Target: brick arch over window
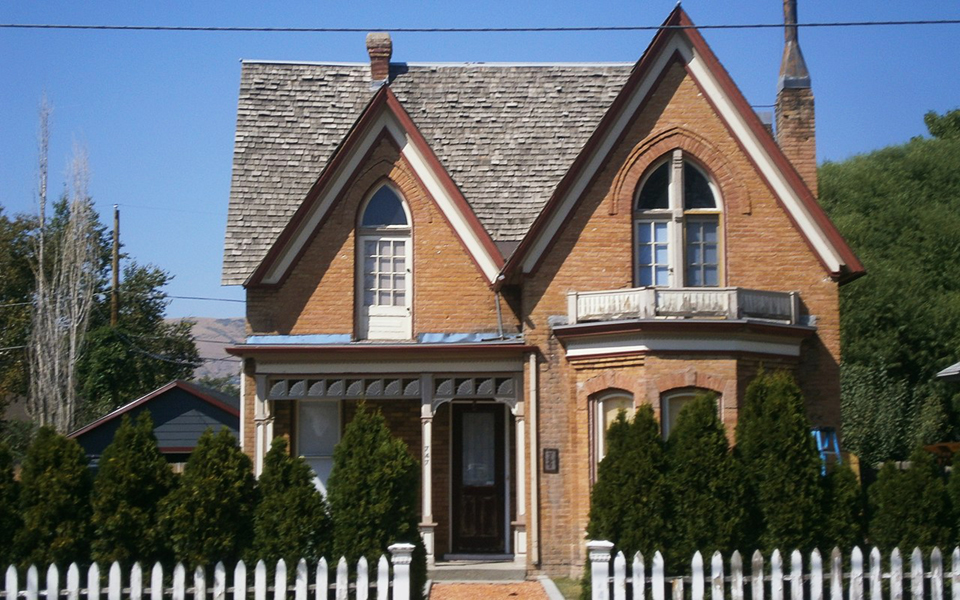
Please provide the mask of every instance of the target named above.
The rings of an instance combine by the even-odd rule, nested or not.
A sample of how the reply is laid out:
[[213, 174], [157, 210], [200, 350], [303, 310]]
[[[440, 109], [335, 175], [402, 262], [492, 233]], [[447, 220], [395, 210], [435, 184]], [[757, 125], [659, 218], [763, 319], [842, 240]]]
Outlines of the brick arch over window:
[[706, 171], [720, 189], [725, 210], [749, 214], [752, 209], [748, 190], [743, 182], [743, 178], [706, 139], [684, 128], [674, 127], [650, 136], [634, 148], [618, 172], [614, 182], [610, 203], [609, 214], [616, 215], [622, 210], [632, 211], [633, 202], [640, 181], [651, 165], [673, 150], [680, 148]]
[[613, 370], [608, 370], [579, 384], [579, 390], [582, 396], [592, 400], [607, 393], [620, 392], [634, 396], [635, 402], [643, 402], [647, 396], [644, 392], [643, 379]]
[[653, 406], [656, 414], [660, 418], [661, 399], [671, 392], [694, 388], [716, 392], [719, 396], [719, 406], [721, 418], [730, 433], [735, 425], [738, 414], [737, 385], [736, 379], [729, 379], [708, 373], [692, 368], [680, 370], [647, 380], [645, 400]]

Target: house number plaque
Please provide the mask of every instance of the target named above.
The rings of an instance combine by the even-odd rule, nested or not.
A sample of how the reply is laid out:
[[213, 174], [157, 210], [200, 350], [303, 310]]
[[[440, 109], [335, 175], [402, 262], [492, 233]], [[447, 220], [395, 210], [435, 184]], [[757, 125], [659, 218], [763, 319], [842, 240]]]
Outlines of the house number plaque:
[[543, 451], [543, 467], [544, 473], [551, 474], [559, 473], [559, 449], [553, 448], [545, 448]]

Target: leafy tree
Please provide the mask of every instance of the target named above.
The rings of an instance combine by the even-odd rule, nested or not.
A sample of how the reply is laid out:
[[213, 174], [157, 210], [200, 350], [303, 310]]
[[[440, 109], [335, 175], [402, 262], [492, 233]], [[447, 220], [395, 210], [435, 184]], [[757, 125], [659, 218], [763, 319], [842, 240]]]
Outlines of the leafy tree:
[[254, 513], [254, 536], [250, 554], [252, 558], [265, 560], [270, 565], [282, 558], [289, 565], [295, 565], [301, 557], [311, 564], [328, 555], [332, 534], [331, 523], [324, 498], [314, 485], [312, 471], [302, 457], [291, 457], [287, 450], [287, 441], [283, 438], [276, 438], [265, 458], [263, 471], [258, 482], [259, 502]]
[[159, 509], [161, 530], [167, 540], [176, 559], [192, 566], [210, 565], [222, 560], [226, 565], [242, 558], [251, 543], [253, 530], [253, 511], [256, 504], [256, 491], [250, 459], [241, 452], [233, 435], [225, 428], [215, 435], [209, 428], [200, 438], [188, 461], [179, 485], [161, 501]]
[[663, 548], [666, 541], [666, 489], [663, 476], [664, 466], [663, 446], [659, 431], [659, 426], [649, 405], [638, 407], [632, 422], [627, 422], [625, 412], [620, 413], [607, 431], [606, 445], [607, 453], [598, 466], [597, 479], [592, 489], [587, 538], [592, 539], [605, 539], [612, 542], [627, 555], [640, 551], [647, 552]]
[[823, 480], [825, 489], [824, 498], [824, 517], [821, 547], [826, 548], [837, 547], [847, 549], [863, 544], [865, 523], [865, 498], [859, 481], [847, 463], [835, 465]]
[[845, 363], [841, 368], [841, 413], [843, 421], [843, 441], [846, 449], [856, 454], [863, 463], [871, 466], [881, 464], [888, 460], [904, 460], [912, 447], [910, 437], [916, 415], [916, 409], [912, 390], [905, 380], [894, 380], [883, 365], [868, 365]]
[[945, 139], [953, 139], [960, 138], [960, 109], [956, 109], [939, 116], [935, 111], [927, 112], [924, 116], [924, 122], [930, 133], [934, 138]]
[[746, 530], [745, 547], [757, 546], [767, 552], [777, 548], [798, 548], [805, 552], [816, 546], [822, 517], [821, 461], [810, 433], [811, 427], [806, 415], [802, 393], [792, 376], [785, 372], [768, 373], [761, 371], [747, 388], [743, 407], [736, 429], [737, 453], [743, 465], [755, 507], [751, 521]]
[[0, 564], [9, 564], [16, 560], [12, 545], [8, 541], [13, 540], [14, 536], [20, 527], [21, 521], [18, 503], [19, 499], [19, 482], [15, 479], [12, 456], [6, 444], [0, 443], [0, 539], [9, 540], [0, 547]]
[[240, 392], [239, 377], [236, 375], [230, 375], [219, 377], [211, 375], [205, 375], [197, 379], [196, 383], [202, 386], [215, 390], [233, 397], [239, 398]]
[[29, 233], [34, 225], [30, 220], [22, 216], [12, 218], [5, 216], [0, 206], [0, 306], [0, 348], [12, 348], [8, 350], [0, 350], [0, 402], [4, 403], [9, 394], [25, 396], [27, 392], [27, 354], [22, 348], [28, 335], [30, 320], [30, 307], [32, 300], [33, 276], [29, 267]]
[[149, 411], [143, 411], [135, 423], [126, 414], [111, 443], [102, 454], [94, 484], [92, 500], [94, 537], [92, 548], [92, 559], [102, 563], [118, 561], [127, 568], [135, 561], [151, 563], [165, 558], [165, 540], [158, 528], [158, 504], [172, 489], [175, 477], [158, 448]]
[[29, 449], [22, 466], [21, 476], [20, 508], [23, 525], [14, 538], [14, 545], [17, 555], [23, 562], [37, 564], [84, 562], [89, 555], [91, 510], [90, 505], [91, 476], [83, 450], [76, 441], [57, 434], [51, 427], [41, 427]]
[[902, 472], [892, 463], [886, 463], [879, 473], [877, 480], [869, 489], [870, 515], [869, 532], [870, 542], [884, 551], [891, 551], [895, 546], [907, 551], [918, 546], [927, 551], [935, 545], [943, 546], [952, 540], [948, 500], [944, 483], [933, 456], [918, 446], [910, 455], [911, 467]]
[[668, 540], [665, 546], [667, 564], [686, 566], [696, 551], [700, 550], [706, 556], [719, 549], [726, 556], [739, 547], [740, 536], [746, 520], [745, 491], [742, 473], [732, 455], [723, 425], [719, 418], [715, 394], [704, 394], [697, 397], [681, 409], [666, 445], [666, 473], [665, 482], [669, 499], [669, 515], [667, 519]]
[[328, 498], [333, 524], [333, 551], [335, 556], [345, 556], [351, 565], [362, 555], [375, 562], [389, 545], [398, 542], [414, 543], [417, 548], [412, 566], [413, 590], [422, 590], [426, 575], [425, 553], [418, 530], [418, 512], [419, 466], [404, 442], [391, 434], [381, 413], [360, 403], [352, 421], [346, 426], [343, 437], [334, 449], [333, 466], [328, 482]]

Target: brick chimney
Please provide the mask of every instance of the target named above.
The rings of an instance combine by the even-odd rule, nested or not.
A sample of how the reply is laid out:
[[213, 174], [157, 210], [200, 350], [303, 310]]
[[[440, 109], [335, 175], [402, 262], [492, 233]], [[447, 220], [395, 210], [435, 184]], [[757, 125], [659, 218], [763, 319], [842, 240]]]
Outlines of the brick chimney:
[[389, 78], [389, 62], [392, 55], [392, 41], [388, 32], [372, 32], [367, 34], [366, 39], [366, 45], [370, 59], [371, 78], [371, 82], [373, 89], [379, 87], [387, 83]]
[[812, 90], [810, 77], [798, 41], [796, 0], [783, 0], [785, 31], [785, 44], [779, 77], [776, 105], [776, 123], [777, 139], [781, 148], [813, 193], [817, 196], [817, 176], [814, 96]]

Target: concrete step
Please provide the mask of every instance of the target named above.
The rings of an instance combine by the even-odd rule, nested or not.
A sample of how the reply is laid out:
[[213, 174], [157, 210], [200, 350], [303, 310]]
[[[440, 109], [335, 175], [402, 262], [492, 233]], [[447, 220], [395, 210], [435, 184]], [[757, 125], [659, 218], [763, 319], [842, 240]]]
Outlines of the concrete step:
[[524, 581], [526, 577], [526, 567], [511, 560], [458, 560], [439, 562], [428, 569], [428, 578], [435, 582], [500, 582], [509, 581], [513, 582]]

